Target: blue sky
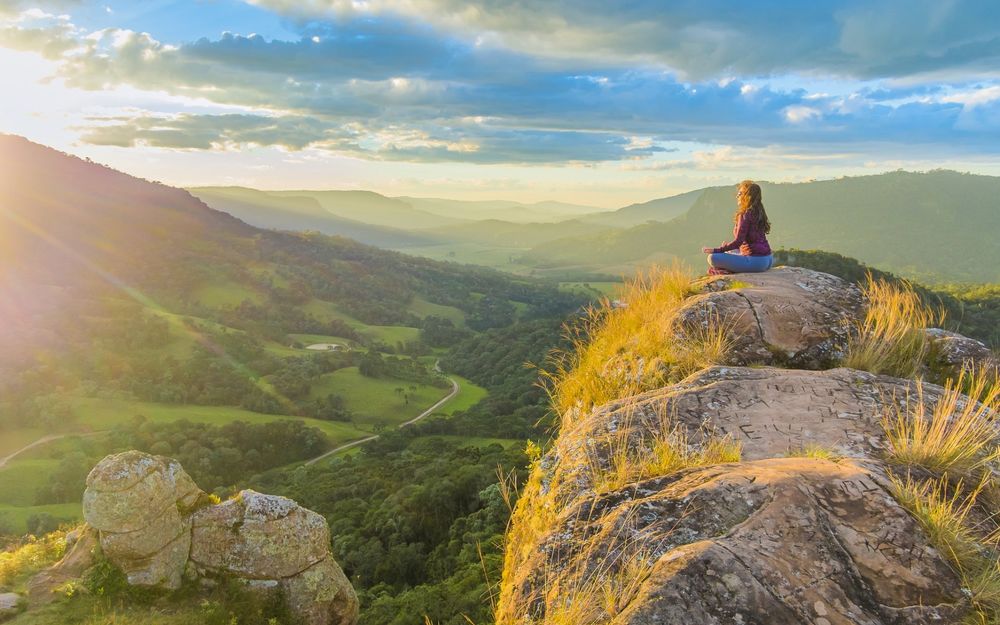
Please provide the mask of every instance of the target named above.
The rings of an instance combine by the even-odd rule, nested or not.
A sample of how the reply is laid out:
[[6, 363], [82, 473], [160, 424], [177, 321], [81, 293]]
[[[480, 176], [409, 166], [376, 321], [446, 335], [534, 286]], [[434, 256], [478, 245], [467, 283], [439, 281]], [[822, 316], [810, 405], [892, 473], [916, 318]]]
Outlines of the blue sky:
[[465, 0], [304, 0], [109, 2], [0, 0], [0, 48], [5, 92], [19, 94], [0, 114], [0, 128], [150, 178], [176, 184], [241, 184], [266, 188], [366, 188], [392, 195], [564, 200], [613, 207], [711, 184], [733, 183], [746, 177], [794, 181], [906, 169], [950, 168], [1000, 176], [1000, 10], [994, 0], [723, 1]]

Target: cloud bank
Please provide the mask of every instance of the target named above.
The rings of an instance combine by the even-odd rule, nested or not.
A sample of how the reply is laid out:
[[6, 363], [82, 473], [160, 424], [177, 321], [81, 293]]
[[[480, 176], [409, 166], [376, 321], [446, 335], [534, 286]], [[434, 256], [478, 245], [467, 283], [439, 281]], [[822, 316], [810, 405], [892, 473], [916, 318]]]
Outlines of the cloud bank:
[[1000, 23], [991, 1], [892, 0], [791, 3], [768, 0], [750, 3], [639, 0], [611, 5], [593, 0], [521, 0], [516, 3], [487, 0], [256, 1], [285, 16], [298, 38], [283, 40], [231, 33], [189, 41], [160, 42], [154, 34], [113, 27], [89, 30], [74, 24], [71, 17], [22, 6], [0, 15], [0, 47], [35, 51], [57, 63], [58, 77], [73, 89], [102, 90], [124, 87], [194, 99], [220, 107], [209, 112], [135, 110], [89, 117], [79, 130], [82, 141], [97, 145], [227, 151], [244, 145], [273, 146], [292, 151], [313, 148], [373, 160], [537, 164], [654, 161], [653, 170], [674, 168], [667, 155], [679, 142], [823, 152], [850, 151], [894, 155], [927, 149], [943, 155], [991, 155], [1000, 151]]

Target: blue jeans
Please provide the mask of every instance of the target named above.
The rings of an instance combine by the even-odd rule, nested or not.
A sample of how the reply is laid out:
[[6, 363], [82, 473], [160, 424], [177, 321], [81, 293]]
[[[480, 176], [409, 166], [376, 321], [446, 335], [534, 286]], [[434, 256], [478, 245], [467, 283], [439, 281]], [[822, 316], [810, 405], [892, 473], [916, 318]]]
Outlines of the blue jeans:
[[731, 253], [713, 253], [708, 256], [708, 262], [710, 266], [725, 269], [735, 273], [762, 272], [766, 271], [772, 267], [773, 263], [773, 255], [759, 256], [747, 256]]

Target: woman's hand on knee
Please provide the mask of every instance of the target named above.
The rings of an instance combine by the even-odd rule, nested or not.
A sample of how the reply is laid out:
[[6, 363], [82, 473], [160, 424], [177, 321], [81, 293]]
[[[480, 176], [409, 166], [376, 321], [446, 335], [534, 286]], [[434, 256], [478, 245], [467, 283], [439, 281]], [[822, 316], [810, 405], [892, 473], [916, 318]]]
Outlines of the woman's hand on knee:
[[709, 247], [703, 247], [702, 250], [703, 253], [708, 254], [712, 254], [713, 252], [713, 248]]

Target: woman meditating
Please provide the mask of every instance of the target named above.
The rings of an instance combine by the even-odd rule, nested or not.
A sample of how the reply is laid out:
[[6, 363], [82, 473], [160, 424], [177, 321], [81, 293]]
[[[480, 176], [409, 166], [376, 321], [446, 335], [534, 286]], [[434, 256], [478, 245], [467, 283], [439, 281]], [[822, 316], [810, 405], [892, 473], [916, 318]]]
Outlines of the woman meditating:
[[737, 200], [738, 209], [734, 217], [735, 224], [733, 240], [716, 248], [703, 247], [702, 252], [708, 254], [709, 275], [751, 272], [762, 272], [767, 270], [773, 265], [773, 257], [766, 236], [770, 231], [771, 226], [762, 203], [762, 195], [760, 186], [750, 180], [744, 180], [738, 185]]

